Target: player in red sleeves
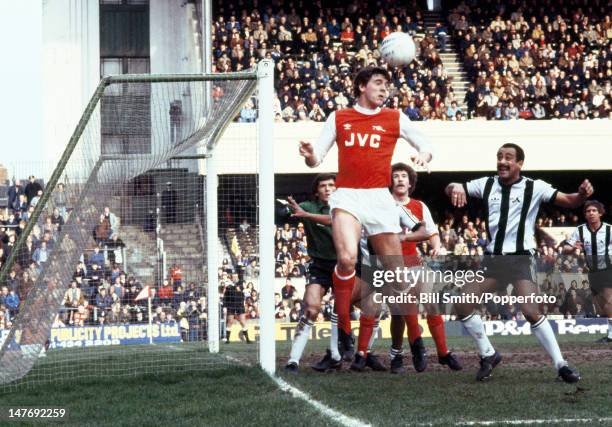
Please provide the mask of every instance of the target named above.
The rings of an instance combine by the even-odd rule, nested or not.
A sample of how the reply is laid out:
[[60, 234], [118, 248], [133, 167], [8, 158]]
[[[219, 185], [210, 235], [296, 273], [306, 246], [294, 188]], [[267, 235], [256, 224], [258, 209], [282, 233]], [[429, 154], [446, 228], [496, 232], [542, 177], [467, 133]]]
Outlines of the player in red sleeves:
[[[391, 161], [398, 138], [406, 139], [418, 152], [411, 160], [418, 166], [427, 167], [432, 158], [432, 148], [426, 137], [414, 127], [406, 115], [399, 111], [382, 107], [389, 94], [388, 87], [390, 77], [386, 69], [378, 67], [366, 67], [359, 71], [354, 80], [356, 104], [351, 108], [331, 113], [326, 121], [321, 135], [316, 143], [301, 141], [299, 150], [309, 168], [318, 166], [336, 141], [338, 149], [338, 160], [337, 191], [333, 193], [329, 201], [332, 215], [332, 234], [337, 256], [337, 262], [333, 277], [333, 284], [340, 339], [344, 340], [350, 338], [350, 302], [355, 280], [355, 268], [362, 225], [369, 238], [370, 242], [377, 254], [383, 256], [386, 270], [393, 270], [404, 267], [395, 258], [384, 256], [401, 254], [401, 246], [397, 234], [401, 231], [397, 219], [396, 204], [388, 189], [391, 183]], [[364, 343], [371, 336], [375, 319], [364, 319], [361, 339]], [[366, 366], [365, 355], [357, 351], [353, 365], [359, 370]]]
[[[398, 203], [419, 221], [424, 223], [429, 242], [432, 248], [431, 256], [438, 255], [441, 245], [436, 225], [427, 206], [423, 202], [410, 197], [416, 186], [417, 174], [409, 165], [402, 163], [397, 163], [392, 166], [392, 195]], [[408, 335], [414, 367], [417, 372], [423, 372], [427, 366], [426, 353], [422, 338], [417, 314], [393, 314], [391, 320], [392, 345], [390, 350], [391, 368], [392, 373], [404, 373], [403, 362], [403, 345], [404, 321], [408, 328]], [[447, 366], [452, 370], [462, 370], [461, 364], [447, 348], [443, 318], [438, 312], [435, 304], [426, 304], [428, 326], [436, 346], [439, 363]], [[406, 267], [419, 267], [422, 263], [417, 251], [417, 242], [403, 239], [401, 245]]]

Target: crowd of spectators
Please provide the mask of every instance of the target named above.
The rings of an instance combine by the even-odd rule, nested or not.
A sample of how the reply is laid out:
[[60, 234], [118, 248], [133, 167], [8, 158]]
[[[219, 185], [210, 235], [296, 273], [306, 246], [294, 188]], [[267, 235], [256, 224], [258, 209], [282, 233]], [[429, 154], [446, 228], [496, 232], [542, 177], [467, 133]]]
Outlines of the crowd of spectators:
[[[431, 32], [425, 28], [422, 9], [417, 2], [391, 2], [382, 9], [379, 4], [357, 1], [345, 5], [333, 4], [326, 8], [288, 2], [260, 7], [249, 1], [217, 5], [213, 33], [213, 52], [214, 72], [237, 71], [253, 67], [261, 58], [274, 59], [276, 69], [274, 106], [277, 121], [324, 121], [331, 111], [348, 107], [354, 102], [351, 76], [361, 67], [369, 65], [387, 66], [381, 58], [379, 46], [384, 36], [396, 30], [412, 34], [419, 47], [418, 61], [401, 68], [390, 68], [393, 78], [388, 106], [401, 109], [413, 120], [462, 120], [475, 117], [500, 120], [566, 118], [570, 119], [609, 118], [612, 111], [612, 89], [610, 85], [612, 70], [612, 16], [602, 0], [586, 4], [583, 0], [564, 1], [557, 5], [530, 0], [526, 2], [510, 2], [472, 0], [449, 11], [448, 24], [439, 21]], [[451, 81], [438, 53], [446, 51], [447, 32], [454, 39], [471, 85], [463, 100], [455, 99]], [[256, 120], [256, 102], [252, 99], [240, 112], [238, 121], [251, 122]], [[466, 103], [463, 111], [460, 100]]]
[[472, 84], [465, 98], [468, 116], [499, 120], [519, 119], [581, 119], [612, 118], [612, 14], [606, 1], [565, 0], [557, 3], [534, 0], [505, 2], [495, 0], [462, 2], [449, 13], [448, 20], [467, 74]]
[[[58, 320], [62, 325], [71, 326], [148, 323], [148, 294], [144, 286], [135, 276], [126, 274], [117, 263], [113, 265], [109, 272], [104, 267], [99, 268], [94, 260], [92, 264], [80, 261], [64, 299], [65, 309]], [[193, 282], [183, 283], [181, 266], [175, 265], [169, 271], [168, 278], [163, 280], [151, 293], [152, 316], [151, 322], [155, 324], [178, 325], [184, 342], [206, 339], [207, 300], [200, 287]]]
[[[144, 288], [136, 277], [127, 274], [123, 269], [124, 243], [119, 236], [120, 220], [107, 205], [100, 214], [99, 219], [91, 231], [92, 246], [86, 249], [74, 270], [69, 287], [63, 298], [63, 306], [54, 323], [54, 327], [138, 323], [148, 323], [147, 298], [136, 301], [136, 297]], [[0, 288], [0, 329], [9, 329], [22, 304], [48, 260], [51, 252], [54, 248], [61, 230], [71, 213], [65, 185], [61, 182], [51, 196], [50, 209], [43, 210], [42, 217], [33, 227], [24, 247], [19, 253], [6, 281]], [[168, 324], [178, 323], [183, 340], [204, 339], [206, 327], [206, 298], [202, 295], [201, 288], [194, 283], [183, 284], [181, 267], [175, 265], [170, 269], [168, 279], [157, 286], [153, 301], [153, 322]], [[18, 179], [8, 189], [7, 208], [0, 212], [0, 268], [11, 253], [20, 234], [25, 228], [44, 189], [41, 183], [32, 175], [24, 188]]]
[[[310, 7], [293, 3], [281, 7], [273, 6], [258, 8], [249, 2], [218, 4], [213, 32], [214, 72], [237, 71], [253, 67], [259, 59], [274, 59], [276, 93], [274, 108], [277, 121], [324, 121], [332, 111], [352, 105], [354, 98], [352, 75], [362, 67], [370, 65], [387, 66], [381, 58], [379, 47], [384, 37], [392, 31], [403, 31], [412, 34], [419, 45], [419, 61], [423, 66], [414, 63], [402, 68], [390, 69], [393, 79], [388, 106], [405, 110], [415, 120], [448, 118], [448, 108], [455, 99], [450, 79], [442, 64], [438, 48], [444, 48], [445, 37], [440, 37], [438, 29], [430, 33], [425, 30], [421, 7], [417, 2], [388, 2], [384, 5], [362, 1], [323, 8], [316, 4]], [[249, 101], [240, 112], [238, 120], [242, 122], [252, 122], [256, 120], [255, 102]]]
[[[98, 326], [149, 322], [147, 297], [136, 298], [143, 290], [145, 286], [137, 277], [124, 272], [124, 243], [119, 236], [120, 219], [107, 205], [100, 214], [99, 219], [91, 231], [92, 246], [84, 252], [74, 270], [71, 281], [63, 299], [63, 306], [54, 322], [53, 327], [64, 327], [94, 325]], [[71, 213], [65, 186], [60, 183], [52, 195], [52, 213], [43, 210], [42, 219], [35, 225], [8, 276], [6, 283], [0, 286], [0, 329], [10, 329], [12, 321], [48, 260], [61, 230]], [[157, 324], [178, 325], [184, 342], [206, 339], [207, 304], [202, 286], [192, 282], [184, 284], [181, 266], [175, 264], [169, 271], [166, 279], [154, 286], [152, 301], [153, 312], [151, 321]], [[4, 265], [43, 191], [43, 186], [33, 175], [24, 189], [20, 180], [16, 180], [8, 189], [7, 208], [0, 212], [0, 268]], [[256, 260], [238, 253], [232, 262], [226, 259], [219, 271], [220, 291], [221, 298], [230, 279], [244, 293], [248, 318], [258, 318], [258, 293], [251, 281], [244, 286], [238, 277], [256, 279], [259, 271]], [[241, 231], [248, 232], [248, 224], [241, 224]]]

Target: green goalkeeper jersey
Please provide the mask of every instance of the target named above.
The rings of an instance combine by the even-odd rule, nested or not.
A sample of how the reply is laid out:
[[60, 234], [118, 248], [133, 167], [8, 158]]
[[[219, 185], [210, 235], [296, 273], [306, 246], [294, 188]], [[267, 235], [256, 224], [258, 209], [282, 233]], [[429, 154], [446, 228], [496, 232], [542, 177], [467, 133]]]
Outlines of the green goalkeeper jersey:
[[[336, 255], [332, 237], [332, 230], [330, 225], [326, 225], [304, 218], [302, 219], [308, 243], [308, 256], [326, 260], [336, 260]], [[307, 212], [320, 215], [330, 215], [330, 210], [329, 205], [316, 200], [317, 201], [304, 201], [298, 205]]]

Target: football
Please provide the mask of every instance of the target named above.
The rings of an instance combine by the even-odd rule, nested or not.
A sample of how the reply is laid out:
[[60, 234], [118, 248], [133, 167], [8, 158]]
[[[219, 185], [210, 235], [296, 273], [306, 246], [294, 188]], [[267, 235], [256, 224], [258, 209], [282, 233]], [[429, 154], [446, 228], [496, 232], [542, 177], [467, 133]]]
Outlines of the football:
[[402, 32], [393, 32], [384, 38], [381, 47], [381, 54], [384, 60], [391, 66], [401, 66], [406, 65], [413, 61], [416, 55], [416, 47], [412, 38], [409, 34]]

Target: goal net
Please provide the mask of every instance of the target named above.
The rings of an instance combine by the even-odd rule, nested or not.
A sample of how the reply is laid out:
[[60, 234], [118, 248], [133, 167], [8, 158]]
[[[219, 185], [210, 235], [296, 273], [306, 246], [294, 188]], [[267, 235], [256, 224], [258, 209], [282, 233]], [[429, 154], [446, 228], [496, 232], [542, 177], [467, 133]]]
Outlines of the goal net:
[[[0, 389], [42, 382], [203, 369], [244, 358], [253, 363], [260, 354], [258, 344], [246, 344], [246, 338], [266, 344], [266, 334], [258, 333], [263, 300], [273, 301], [273, 293], [260, 295], [259, 280], [274, 272], [259, 274], [259, 233], [268, 231], [270, 251], [273, 255], [273, 225], [260, 226], [258, 219], [267, 213], [259, 211], [260, 201], [266, 200], [273, 210], [273, 169], [260, 174], [258, 146], [239, 150], [240, 134], [218, 144], [227, 126], [239, 116], [252, 122], [239, 126], [243, 132], [256, 132], [271, 143], [273, 75], [272, 61], [262, 61], [254, 72], [201, 75], [133, 75], [105, 77], [96, 90], [45, 188], [34, 200], [23, 229], [1, 271], [0, 283], [21, 300], [0, 329]], [[245, 327], [235, 323], [226, 352], [219, 340], [225, 337], [227, 303], [222, 297], [231, 280], [242, 289], [249, 285]], [[232, 318], [243, 320], [236, 301]], [[269, 159], [273, 158], [269, 146], [260, 150]], [[257, 183], [266, 178], [265, 190]]]

